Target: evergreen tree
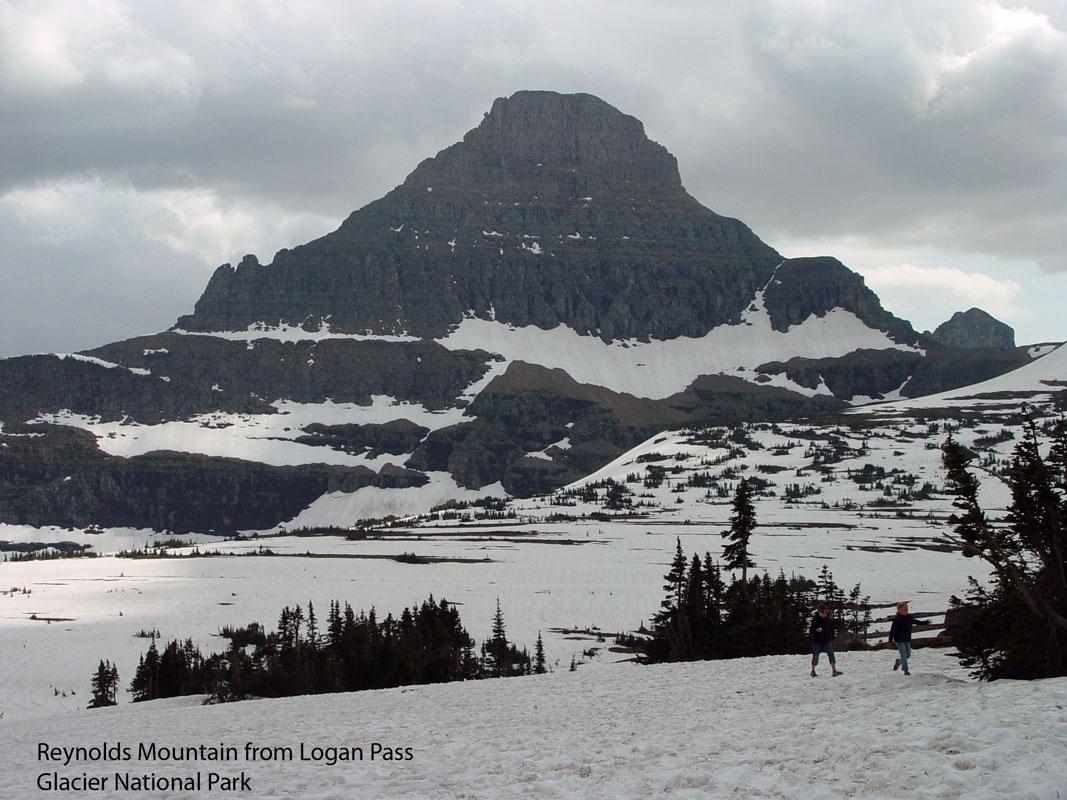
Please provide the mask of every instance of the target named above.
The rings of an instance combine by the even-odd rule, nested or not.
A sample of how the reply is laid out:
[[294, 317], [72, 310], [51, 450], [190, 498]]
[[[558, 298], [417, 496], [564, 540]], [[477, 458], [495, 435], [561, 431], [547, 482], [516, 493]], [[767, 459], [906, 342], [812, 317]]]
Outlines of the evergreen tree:
[[721, 575], [721, 570], [718, 564], [712, 560], [710, 552], [705, 552], [703, 575], [704, 573], [705, 606], [708, 624], [713, 629], [723, 622], [722, 613], [724, 606], [726, 587]]
[[312, 601], [309, 599], [308, 608], [308, 615], [307, 619], [308, 629], [308, 642], [313, 649], [317, 648], [319, 643], [319, 637], [317, 619]]
[[857, 636], [866, 637], [871, 621], [871, 614], [870, 597], [862, 594], [861, 584], [857, 583], [850, 592], [848, 598], [848, 606], [849, 612], [846, 624], [847, 630]]
[[834, 591], [836, 585], [833, 579], [832, 574], [828, 566], [824, 563], [820, 571], [818, 579], [818, 597], [829, 606], [832, 602]]
[[[719, 567], [707, 552], [702, 562], [694, 557], [682, 578], [681, 606], [676, 606], [679, 588], [676, 574], [686, 563], [685, 555], [679, 547], [664, 585], [666, 596], [653, 620], [651, 635], [641, 646], [648, 661], [679, 661], [700, 658], [724, 658], [802, 652], [811, 646], [807, 636], [807, 625], [816, 582], [795, 576], [788, 581], [782, 572], [774, 581], [765, 573], [742, 582], [740, 575], [732, 576], [728, 587], [724, 584]], [[845, 597], [826, 570], [823, 576], [826, 593], [835, 598]], [[748, 600], [740, 600], [744, 592]]]
[[978, 678], [1029, 678], [1067, 675], [1067, 428], [1062, 421], [1054, 427], [1048, 457], [1042, 455], [1035, 424], [1027, 419], [1022, 439], [1015, 449], [1007, 480], [1012, 498], [1005, 525], [992, 525], [978, 502], [979, 481], [968, 469], [974, 457], [950, 436], [943, 448], [943, 460], [957, 512], [949, 518], [966, 556], [982, 558], [992, 569], [992, 587], [988, 591], [974, 582], [967, 601], [952, 598], [956, 621], [951, 633], [964, 665], [974, 667]]
[[535, 674], [544, 674], [547, 672], [544, 648], [541, 632], [539, 631], [535, 647], [535, 653], [533, 670]]
[[133, 696], [133, 701], [136, 702], [156, 699], [159, 695], [159, 680], [160, 658], [154, 637], [153, 637], [148, 651], [141, 657], [129, 690]]
[[235, 642], [231, 642], [231, 646], [222, 660], [221, 667], [222, 675], [213, 690], [212, 695], [216, 700], [225, 701], [233, 701], [242, 700], [248, 698], [249, 684], [251, 679], [252, 663], [244, 648]]
[[87, 708], [96, 708], [117, 705], [116, 695], [118, 684], [118, 675], [117, 668], [109, 661], [101, 660], [98, 667], [91, 680], [92, 698]]
[[[456, 607], [443, 600], [436, 604], [432, 597], [417, 607], [405, 608], [398, 617], [390, 614], [380, 621], [374, 609], [356, 616], [349, 604], [331, 603], [327, 630], [320, 633], [312, 604], [308, 604], [306, 637], [300, 634], [304, 616], [300, 606], [282, 610], [277, 631], [266, 633], [256, 624], [256, 641], [249, 642], [251, 626], [243, 629], [225, 629], [231, 643], [227, 652], [204, 658], [190, 640], [169, 642], [161, 653], [155, 639], [140, 660], [131, 688], [135, 701], [185, 694], [210, 693], [214, 699], [224, 701], [256, 696], [272, 697], [323, 692], [364, 689], [495, 676], [528, 674], [546, 669], [543, 643], [539, 634], [535, 663], [528, 650], [509, 642], [499, 601], [493, 624], [493, 636], [482, 645], [482, 662], [475, 657], [473, 640], [463, 627]], [[93, 684], [101, 700], [106, 697], [107, 665], [103, 661]], [[252, 645], [256, 648], [249, 656], [245, 648]]]
[[684, 605], [687, 616], [692, 620], [700, 620], [706, 618], [705, 592], [704, 588], [705, 580], [699, 556], [694, 552], [686, 578]]
[[676, 541], [676, 551], [669, 570], [665, 577], [663, 588], [666, 594], [659, 611], [653, 619], [654, 639], [658, 646], [664, 650], [660, 655], [663, 659], [672, 661], [689, 660], [695, 657], [689, 616], [686, 601], [689, 582], [687, 572], [687, 560], [678, 537]]
[[657, 616], [656, 621], [663, 623], [667, 622], [675, 617], [682, 606], [685, 595], [687, 562], [685, 554], [680, 543], [680, 538], [676, 538], [676, 550], [669, 571], [664, 577], [665, 582], [663, 586], [666, 595], [661, 603], [661, 609]]
[[752, 501], [753, 491], [747, 479], [742, 479], [738, 485], [732, 501], [731, 527], [721, 535], [730, 542], [723, 549], [724, 568], [730, 570], [741, 569], [742, 598], [746, 595], [747, 575], [748, 568], [756, 566], [749, 556], [749, 540], [757, 524], [755, 509]]
[[506, 636], [506, 628], [499, 599], [498, 597], [492, 627], [492, 634], [491, 639], [487, 641], [483, 647], [483, 653], [486, 658], [487, 670], [492, 677], [501, 677], [509, 674], [511, 667], [511, 659], [510, 646]]

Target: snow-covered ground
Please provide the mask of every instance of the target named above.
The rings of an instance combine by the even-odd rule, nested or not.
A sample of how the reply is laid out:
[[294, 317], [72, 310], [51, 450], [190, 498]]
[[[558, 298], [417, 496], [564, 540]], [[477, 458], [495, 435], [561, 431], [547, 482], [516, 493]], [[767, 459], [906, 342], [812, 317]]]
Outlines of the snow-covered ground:
[[1014, 370], [983, 382], [936, 394], [865, 407], [864, 410], [888, 415], [917, 410], [941, 408], [962, 408], [977, 409], [1013, 402], [1011, 398], [1004, 397], [1003, 393], [1013, 394], [1028, 393], [1027, 403], [1037, 403], [1047, 399], [1049, 394], [1067, 388], [1067, 344], [1043, 347], [1039, 358]]
[[[843, 676], [808, 678], [806, 656], [648, 666], [627, 663], [591, 666], [539, 676], [208, 706], [189, 698], [0, 724], [0, 797], [19, 798], [42, 796], [39, 781], [88, 777], [108, 780], [98, 792], [56, 792], [62, 796], [207, 798], [574, 798], [759, 798], [829, 800], [837, 798], [971, 800], [1054, 800], [1067, 796], [1067, 679], [981, 684], [969, 681], [953, 660], [937, 650], [916, 651], [911, 678], [892, 671], [889, 651], [840, 655]], [[116, 789], [116, 775], [191, 780], [199, 773], [203, 787], [156, 794]], [[227, 761], [159, 760], [159, 747], [216, 747]], [[103, 761], [83, 752], [67, 763], [61, 749], [105, 745], [128, 749], [129, 760]], [[243, 790], [207, 789], [211, 773], [248, 781]], [[246, 757], [248, 744], [279, 758], [268, 761]], [[58, 761], [42, 757], [41, 745], [58, 749]], [[141, 748], [155, 743], [157, 758], [142, 758]]]
[[[700, 338], [680, 337], [669, 340], [604, 342], [596, 336], [582, 335], [563, 325], [547, 330], [534, 326], [516, 326], [493, 320], [466, 318], [455, 330], [437, 341], [447, 348], [457, 350], [481, 349], [502, 355], [508, 362], [517, 361], [565, 370], [574, 380], [645, 398], [661, 399], [682, 391], [701, 375], [726, 373], [754, 381], [757, 376], [751, 369], [768, 361], [784, 361], [796, 356], [819, 358], [844, 356], [860, 348], [914, 350], [894, 342], [883, 332], [868, 327], [852, 313], [837, 307], [822, 317], [812, 316], [783, 332], [773, 330], [761, 291], [737, 325], [721, 325]], [[788, 381], [776, 384], [804, 394], [830, 393], [811, 390]]]
[[[283, 607], [312, 602], [323, 612], [332, 598], [394, 614], [433, 595], [457, 603], [465, 626], [479, 641], [487, 638], [498, 598], [513, 641], [531, 648], [540, 631], [551, 661], [615, 659], [597, 634], [636, 631], [660, 606], [663, 578], [679, 539], [686, 553], [720, 555], [733, 491], [741, 475], [768, 482], [755, 502], [759, 524], [749, 549], [759, 569], [815, 578], [824, 565], [846, 591], [857, 583], [879, 605], [909, 600], [915, 611], [943, 614], [951, 595], [965, 592], [971, 575], [986, 577], [984, 565], [945, 548], [950, 499], [942, 493], [939, 445], [945, 435], [942, 423], [897, 422], [877, 431], [789, 424], [667, 433], [656, 436], [575, 485], [544, 497], [509, 501], [503, 511], [472, 506], [415, 518], [366, 538], [278, 535], [235, 541], [209, 541], [200, 547], [241, 556], [145, 560], [108, 557], [0, 564], [0, 673], [12, 677], [0, 685], [0, 709], [7, 720], [83, 708], [90, 675], [101, 658], [116, 662], [125, 687], [148, 643], [137, 632], [158, 630], [164, 640], [191, 637], [206, 653], [224, 649], [219, 627], [257, 622], [273, 627]], [[391, 503], [444, 499], [456, 486], [440, 481], [415, 490], [370, 489], [317, 502], [289, 526], [351, 524], [357, 500], [371, 503], [378, 512], [399, 509]], [[100, 534], [0, 525], [0, 539], [23, 541], [77, 541], [104, 553], [160, 539], [143, 530]], [[1013, 446], [1001, 423], [983, 421], [954, 431], [965, 445], [995, 439], [982, 449], [988, 458], [1005, 459]], [[983, 501], [995, 515], [1001, 513], [1008, 493], [997, 480], [983, 483]], [[608, 478], [623, 488], [629, 506], [606, 508]], [[407, 552], [429, 559], [429, 563], [404, 563], [391, 559]], [[926, 484], [936, 487], [927, 495], [910, 497]], [[263, 546], [276, 555], [256, 555]]]
[[[331, 448], [300, 443], [294, 440], [306, 433], [304, 428], [314, 423], [325, 425], [352, 424], [356, 425], [379, 424], [400, 419], [434, 430], [470, 421], [460, 406], [443, 410], [429, 410], [420, 404], [397, 400], [388, 396], [374, 395], [368, 405], [327, 401], [311, 404], [282, 400], [272, 403], [278, 412], [267, 414], [240, 414], [220, 412], [199, 415], [189, 420], [147, 424], [124, 420], [104, 422], [97, 418], [65, 411], [41, 415], [29, 421], [77, 427], [93, 433], [101, 450], [108, 454], [127, 458], [158, 451], [171, 451], [250, 460], [278, 466], [320, 463], [368, 467], [376, 470], [388, 464], [402, 465], [412, 454], [383, 454], [375, 458], [351, 454]], [[480, 379], [479, 387], [488, 381]], [[500, 370], [490, 370], [494, 376]]]
[[[878, 427], [786, 423], [661, 433], [570, 487], [540, 498], [508, 501], [504, 508], [467, 506], [413, 518], [362, 539], [284, 534], [232, 541], [196, 536], [201, 547], [235, 555], [174, 559], [96, 558], [0, 564], [0, 798], [33, 796], [40, 773], [112, 775], [116, 770], [179, 776], [214, 771], [215, 764], [71, 764], [53, 767], [38, 759], [37, 742], [69, 747], [107, 742], [300, 746], [363, 746], [412, 747], [413, 759], [404, 762], [222, 764], [253, 782], [243, 797], [649, 797], [669, 793], [681, 797], [1067, 798], [1067, 681], [975, 685], [942, 650], [918, 650], [911, 681], [889, 671], [888, 653], [841, 654], [842, 678], [809, 680], [803, 656], [643, 668], [619, 661], [627, 656], [610, 651], [611, 633], [634, 630], [659, 607], [663, 579], [678, 539], [687, 552], [720, 554], [733, 490], [741, 476], [763, 480], [751, 550], [759, 569], [815, 576], [826, 565], [846, 591], [858, 582], [877, 605], [909, 600], [914, 611], [937, 614], [985, 568], [944, 546], [950, 503], [942, 488], [939, 447], [949, 430], [993, 471], [1005, 465], [1019, 432], [997, 400], [961, 424], [899, 407]], [[332, 598], [393, 614], [432, 595], [457, 603], [465, 627], [479, 640], [487, 638], [498, 599], [512, 640], [529, 648], [541, 631], [555, 674], [520, 679], [201, 708], [191, 698], [132, 707], [123, 688], [120, 708], [86, 711], [90, 676], [100, 658], [115, 661], [125, 688], [148, 641], [137, 634], [157, 629], [164, 640], [190, 637], [206, 652], [224, 649], [218, 628], [257, 621], [273, 628], [283, 607], [313, 601], [322, 617]], [[428, 487], [327, 496], [287, 526], [347, 524], [363, 510], [405, 513], [460, 492], [444, 475]], [[98, 533], [0, 524], [0, 541], [74, 542], [108, 553], [161, 538], [149, 531], [117, 530]], [[982, 391], [1054, 389], [1045, 380], [1067, 376], [1062, 348]], [[986, 474], [981, 499], [996, 518], [1009, 495], [1001, 482]], [[607, 508], [612, 483], [625, 499], [622, 507]], [[391, 558], [406, 552], [422, 556], [427, 563], [402, 563]], [[229, 796], [207, 790], [171, 793], [173, 797]], [[583, 662], [576, 673], [566, 671], [572, 656]]]

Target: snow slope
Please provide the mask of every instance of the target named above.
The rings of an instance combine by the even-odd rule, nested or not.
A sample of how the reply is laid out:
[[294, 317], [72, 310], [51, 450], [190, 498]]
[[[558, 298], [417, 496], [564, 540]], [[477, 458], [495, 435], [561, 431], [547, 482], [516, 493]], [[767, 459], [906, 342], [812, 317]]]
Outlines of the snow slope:
[[352, 466], [363, 465], [377, 470], [387, 464], [402, 465], [412, 454], [384, 454], [376, 458], [350, 454], [327, 447], [306, 445], [293, 440], [305, 434], [304, 428], [313, 423], [328, 425], [353, 424], [377, 424], [403, 419], [433, 430], [469, 421], [462, 407], [431, 411], [422, 405], [376, 394], [369, 405], [327, 401], [312, 404], [281, 400], [274, 403], [277, 414], [235, 414], [219, 412], [197, 416], [187, 421], [172, 421], [151, 425], [125, 421], [102, 422], [98, 419], [67, 411], [42, 415], [30, 421], [74, 426], [94, 433], [101, 450], [111, 455], [130, 457], [162, 450], [253, 460], [277, 466], [322, 463]]
[[[451, 350], [482, 349], [502, 355], [508, 360], [564, 369], [577, 382], [595, 385], [645, 398], [661, 399], [682, 391], [700, 375], [726, 373], [753, 380], [752, 368], [769, 361], [784, 360], [797, 356], [820, 358], [843, 356], [860, 348], [885, 349], [911, 349], [891, 341], [884, 332], [871, 329], [850, 312], [836, 307], [823, 317], [812, 316], [785, 332], [774, 331], [763, 305], [762, 291], [738, 325], [721, 325], [700, 338], [681, 337], [664, 341], [616, 341], [606, 343], [596, 336], [581, 335], [562, 324], [548, 331], [534, 326], [519, 327], [492, 320], [468, 318], [438, 342]], [[812, 394], [792, 383], [788, 388]]]
[[[0, 674], [20, 676], [0, 683], [0, 708], [8, 720], [79, 707], [91, 672], [100, 658], [114, 660], [123, 676], [130, 676], [147, 644], [132, 634], [157, 628], [165, 638], [191, 638], [206, 651], [220, 649], [219, 626], [275, 623], [283, 606], [311, 601], [325, 609], [332, 598], [394, 614], [432, 594], [459, 603], [465, 627], [479, 640], [485, 639], [499, 598], [514, 640], [529, 647], [542, 632], [550, 658], [565, 664], [591, 647], [600, 649], [597, 658], [610, 658], [595, 635], [576, 639], [568, 630], [632, 631], [648, 621], [662, 599], [662, 583], [678, 539], [686, 552], [721, 554], [733, 490], [741, 475], [767, 482], [756, 502], [758, 523], [750, 548], [759, 570], [816, 576], [825, 564], [846, 591], [858, 582], [876, 604], [909, 600], [917, 612], [943, 614], [951, 595], [965, 593], [969, 576], [986, 577], [984, 564], [954, 552], [945, 539], [950, 500], [943, 492], [939, 448], [951, 423], [908, 420], [870, 429], [781, 423], [666, 433], [652, 438], [566, 490], [541, 497], [509, 501], [502, 512], [474, 507], [439, 512], [355, 541], [336, 536], [282, 536], [210, 543], [222, 552], [247, 553], [264, 545], [283, 557], [140, 560], [105, 558], [0, 564]], [[424, 487], [392, 490], [366, 487], [352, 494], [326, 494], [284, 527], [350, 526], [359, 518], [411, 513], [454, 497], [477, 499], [441, 473]], [[104, 534], [0, 524], [0, 538], [20, 542], [76, 541], [104, 553], [160, 539], [148, 531], [110, 531]], [[953, 436], [992, 463], [1004, 465], [1016, 442], [1011, 424], [980, 418], [952, 425]], [[1000, 482], [987, 477], [982, 482], [982, 504], [996, 518], [1010, 498]], [[624, 488], [630, 506], [620, 510], [605, 508], [608, 478]], [[432, 563], [403, 564], [389, 558], [406, 552], [436, 560]], [[502, 495], [499, 484], [482, 491]], [[30, 592], [5, 594], [13, 586]]]
[[405, 334], [350, 334], [333, 332], [328, 320], [323, 320], [317, 330], [308, 330], [303, 327], [279, 322], [275, 324], [261, 323], [252, 323], [245, 330], [235, 331], [189, 331], [175, 327], [170, 331], [180, 335], [213, 337], [234, 341], [254, 342], [258, 340], [269, 339], [284, 342], [317, 341], [343, 339], [357, 341], [409, 342], [418, 341], [418, 337]]
[[[1018, 800], [1054, 800], [1067, 796], [1067, 681], [970, 683], [949, 656], [923, 649], [915, 654], [911, 678], [890, 671], [891, 653], [840, 654], [844, 676], [808, 678], [806, 656], [649, 666], [614, 664], [528, 677], [200, 707], [189, 698], [86, 712], [61, 719], [40, 719], [0, 724], [0, 796], [39, 797], [38, 775], [109, 777], [107, 788], [90, 794], [101, 799], [131, 796], [114, 788], [114, 773], [186, 778], [200, 773], [245, 774], [246, 791], [179, 790], [162, 796], [177, 798], [497, 798], [759, 798], [833, 800], [837, 798], [975, 800], [997, 797]], [[234, 760], [223, 762], [141, 760], [139, 747], [149, 745], [235, 747]], [[100, 745], [105, 742], [130, 747], [130, 761], [48, 761], [38, 758], [40, 742], [55, 748]], [[257, 748], [292, 748], [292, 760], [246, 760], [246, 742]], [[300, 760], [301, 746], [305, 756], [343, 746], [363, 761]], [[405, 760], [370, 759], [373, 742], [388, 747]]]
[[318, 403], [301, 403], [284, 399], [273, 402], [276, 414], [239, 414], [219, 412], [199, 415], [188, 420], [146, 424], [124, 420], [104, 422], [98, 418], [66, 411], [39, 415], [27, 422], [66, 425], [86, 430], [95, 435], [100, 449], [108, 454], [127, 458], [157, 451], [170, 451], [251, 460], [276, 466], [286, 466], [319, 463], [366, 467], [377, 470], [388, 464], [402, 466], [412, 454], [383, 454], [374, 458], [346, 453], [329, 447], [306, 445], [294, 440], [305, 434], [304, 428], [314, 423], [325, 425], [364, 425], [406, 420], [432, 431], [473, 420], [465, 413], [468, 403], [496, 377], [506, 371], [507, 361], [490, 361], [484, 375], [470, 385], [458, 396], [454, 407], [437, 410], [385, 395], [372, 395], [370, 404], [338, 403], [328, 400]]
[[983, 382], [932, 395], [865, 406], [862, 411], [888, 414], [906, 411], [948, 407], [965, 408], [1000, 405], [1005, 402], [1005, 397], [981, 397], [981, 395], [1001, 395], [1005, 393], [1019, 395], [1027, 402], [1036, 402], [1047, 397], [1049, 393], [1067, 388], [1067, 343], [1012, 371]]

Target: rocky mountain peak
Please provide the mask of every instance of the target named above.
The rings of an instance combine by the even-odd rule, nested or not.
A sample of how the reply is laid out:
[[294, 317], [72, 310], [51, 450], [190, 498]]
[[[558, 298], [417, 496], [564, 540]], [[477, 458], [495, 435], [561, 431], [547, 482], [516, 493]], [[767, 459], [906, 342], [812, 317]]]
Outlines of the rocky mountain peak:
[[278, 252], [272, 264], [244, 263], [218, 270], [192, 313], [177, 322], [189, 330], [243, 330], [250, 324], [315, 326], [328, 318], [332, 331], [441, 335], [470, 315], [547, 329], [563, 324], [579, 332], [610, 339], [698, 337], [717, 325], [736, 320], [782, 258], [739, 221], [715, 214], [684, 192], [674, 156], [646, 137], [642, 123], [592, 95], [525, 91], [495, 101], [478, 125], [459, 142], [420, 163], [398, 188], [350, 215], [337, 231], [306, 245]]
[[420, 163], [399, 187], [350, 215], [337, 231], [306, 245], [279, 252], [270, 266], [247, 259], [238, 268], [220, 267], [191, 314], [177, 323], [188, 330], [244, 330], [250, 325], [298, 325], [314, 329], [326, 321], [334, 332], [405, 334], [438, 338], [470, 316], [550, 330], [560, 325], [608, 341], [700, 337], [722, 324], [735, 324], [772, 277], [766, 305], [776, 331], [839, 307], [851, 311], [867, 324], [910, 342], [911, 327], [887, 314], [858, 276], [833, 259], [787, 262], [739, 220], [717, 215], [688, 194], [682, 186], [676, 158], [646, 135], [642, 123], [592, 95], [525, 90], [494, 102], [479, 124], [456, 143]]
[[1009, 349], [1015, 347], [1014, 329], [979, 308], [972, 308], [964, 312], [957, 312], [947, 321], [938, 326], [930, 336], [941, 344], [963, 348], [988, 348]]
[[595, 202], [600, 208], [646, 205], [651, 201], [700, 207], [682, 188], [676, 159], [662, 146], [647, 138], [642, 122], [589, 94], [562, 94], [544, 91], [521, 91], [507, 98], [498, 98], [477, 127], [468, 132], [460, 142], [423, 161], [407, 180], [381, 202], [384, 208], [417, 200], [421, 206], [438, 206], [472, 194], [490, 203]]
[[509, 98], [498, 98], [479, 126], [468, 133], [463, 140], [469, 147], [499, 156], [501, 161], [531, 162], [539, 169], [570, 169], [619, 181], [637, 183], [662, 183], [665, 187], [682, 188], [676, 159], [662, 146], [648, 139], [642, 123], [590, 94], [563, 95], [554, 92], [522, 91]]

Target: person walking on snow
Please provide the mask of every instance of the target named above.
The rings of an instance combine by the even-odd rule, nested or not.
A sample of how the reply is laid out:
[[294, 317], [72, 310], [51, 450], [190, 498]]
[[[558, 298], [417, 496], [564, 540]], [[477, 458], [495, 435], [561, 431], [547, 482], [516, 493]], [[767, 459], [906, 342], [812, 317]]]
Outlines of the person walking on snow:
[[816, 677], [815, 669], [818, 663], [821, 652], [826, 652], [832, 669], [832, 675], [837, 676], [843, 673], [836, 668], [836, 657], [831, 642], [835, 634], [834, 623], [825, 604], [821, 604], [817, 607], [817, 611], [812, 619], [809, 632], [812, 638], [812, 657], [811, 676]]
[[908, 603], [902, 602], [897, 605], [897, 614], [893, 617], [888, 639], [889, 643], [896, 646], [899, 656], [895, 661], [893, 668], [894, 672], [901, 667], [904, 675], [910, 675], [908, 660], [911, 654], [911, 637], [913, 625], [927, 625], [909, 612]]

